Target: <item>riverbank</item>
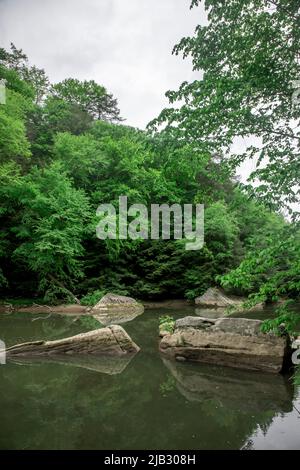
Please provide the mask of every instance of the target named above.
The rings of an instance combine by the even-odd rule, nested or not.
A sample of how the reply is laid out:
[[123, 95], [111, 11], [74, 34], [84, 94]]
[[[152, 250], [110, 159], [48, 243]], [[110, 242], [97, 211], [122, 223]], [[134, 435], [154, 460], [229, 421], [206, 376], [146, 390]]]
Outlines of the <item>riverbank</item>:
[[[72, 315], [89, 314], [90, 312], [91, 306], [85, 306], [77, 304], [73, 304], [49, 305], [33, 303], [31, 304], [15, 304], [6, 302], [8, 303], [0, 304], [0, 314], [13, 312], [20, 313], [34, 313], [39, 314], [48, 313], [67, 314]], [[184, 299], [169, 299], [171, 300], [155, 301], [140, 301], [143, 305], [145, 309], [161, 308], [166, 309], [181, 309], [193, 305], [193, 303]]]

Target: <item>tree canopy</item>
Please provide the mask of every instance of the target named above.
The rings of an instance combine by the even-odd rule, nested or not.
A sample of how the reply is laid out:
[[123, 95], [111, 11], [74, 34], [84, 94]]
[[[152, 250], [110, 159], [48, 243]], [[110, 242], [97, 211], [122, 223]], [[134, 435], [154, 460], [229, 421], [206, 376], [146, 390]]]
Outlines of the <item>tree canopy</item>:
[[[147, 132], [123, 125], [116, 100], [105, 87], [94, 82], [69, 78], [57, 84], [50, 84], [45, 72], [30, 65], [24, 52], [12, 45], [10, 52], [0, 48], [0, 78], [6, 78], [7, 103], [0, 106], [0, 223], [0, 287], [2, 297], [38, 296], [49, 302], [73, 301], [79, 298], [85, 303], [95, 302], [107, 291], [153, 299], [184, 297], [192, 300], [213, 285], [220, 285], [227, 291], [248, 296], [251, 305], [261, 301], [271, 302], [283, 297], [289, 302], [300, 297], [300, 259], [299, 224], [295, 213], [284, 219], [282, 210], [298, 200], [299, 149], [298, 121], [300, 104], [292, 102], [292, 80], [297, 78], [299, 59], [297, 48], [299, 12], [295, 1], [275, 2], [259, 0], [251, 2], [210, 0], [205, 2], [208, 13], [208, 26], [198, 26], [193, 37], [182, 39], [173, 52], [192, 57], [194, 69], [203, 72], [203, 77], [167, 93], [171, 105], [152, 122]], [[127, 195], [128, 203], [159, 204], [205, 204], [205, 241], [202, 250], [186, 252], [183, 240], [100, 240], [96, 238], [96, 210], [99, 204], [109, 202], [117, 205], [121, 195]], [[255, 159], [258, 165], [245, 186], [236, 177], [236, 169], [244, 159]], [[254, 143], [241, 154], [234, 154], [231, 149], [235, 138], [249, 136]]]
[[[174, 54], [181, 54], [185, 57], [191, 57], [194, 70], [202, 73], [202, 78], [189, 83], [184, 82], [177, 91], [168, 91], [167, 96], [172, 106], [164, 110], [152, 124], [154, 128], [163, 124], [172, 135], [190, 142], [195, 146], [224, 156], [231, 167], [236, 168], [247, 159], [254, 160], [256, 168], [249, 177], [248, 191], [258, 197], [275, 209], [282, 206], [291, 211], [291, 204], [299, 202], [300, 146], [299, 117], [300, 101], [292, 99], [295, 88], [299, 88], [300, 66], [299, 56], [300, 20], [299, 2], [292, 0], [257, 0], [248, 2], [243, 0], [207, 0], [203, 2], [208, 15], [208, 25], [198, 25], [193, 36], [183, 38], [174, 48]], [[252, 143], [234, 155], [232, 145], [236, 138], [246, 138]], [[202, 2], [193, 0], [191, 7], [196, 7]], [[183, 106], [176, 106], [176, 102], [183, 102]]]
[[121, 121], [120, 112], [117, 106], [117, 100], [110, 94], [107, 91], [104, 87], [98, 84], [94, 80], [80, 82], [79, 80], [70, 78], [52, 86], [51, 93], [56, 98], [64, 100], [71, 104], [79, 106], [84, 111], [97, 120], [103, 120], [113, 122]]

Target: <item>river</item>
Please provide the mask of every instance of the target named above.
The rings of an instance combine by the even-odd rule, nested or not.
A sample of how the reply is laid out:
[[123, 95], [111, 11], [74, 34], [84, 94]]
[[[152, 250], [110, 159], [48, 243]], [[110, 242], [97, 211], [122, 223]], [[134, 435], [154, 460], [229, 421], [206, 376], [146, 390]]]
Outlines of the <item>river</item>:
[[[300, 390], [292, 385], [291, 377], [285, 376], [241, 371], [228, 368], [196, 364], [175, 363], [162, 358], [158, 352], [158, 320], [161, 315], [171, 314], [176, 318], [194, 314], [194, 309], [190, 307], [173, 311], [158, 309], [146, 310], [143, 314], [123, 326], [142, 350], [130, 361], [112, 361], [67, 359], [62, 363], [53, 361], [9, 363], [0, 366], [0, 449], [154, 449], [160, 450], [182, 449], [300, 449]], [[39, 339], [57, 339], [99, 327], [98, 322], [92, 318], [43, 314], [37, 315], [14, 313], [0, 315], [0, 337], [8, 346], [21, 342]]]

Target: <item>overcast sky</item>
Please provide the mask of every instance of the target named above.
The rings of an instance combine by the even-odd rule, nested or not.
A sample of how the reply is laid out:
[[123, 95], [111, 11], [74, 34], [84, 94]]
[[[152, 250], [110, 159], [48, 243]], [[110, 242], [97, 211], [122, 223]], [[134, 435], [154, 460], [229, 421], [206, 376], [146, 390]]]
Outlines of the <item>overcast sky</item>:
[[[8, 48], [11, 41], [27, 54], [31, 63], [45, 69], [52, 83], [57, 82], [69, 77], [81, 79], [92, 79], [106, 87], [118, 100], [122, 116], [126, 119], [125, 123], [143, 129], [168, 103], [164, 93], [170, 89], [176, 89], [185, 80], [189, 81], [201, 75], [192, 72], [191, 60], [172, 55], [173, 46], [184, 36], [192, 35], [197, 24], [206, 24], [206, 15], [202, 7], [189, 10], [190, 0], [0, 0], [0, 46]], [[255, 161], [247, 161], [237, 170], [243, 182], [247, 177], [255, 167]], [[236, 139], [234, 151], [243, 151], [247, 142], [243, 139]]]
[[165, 92], [169, 89], [175, 89], [185, 80], [191, 80], [194, 76], [190, 61], [172, 55], [172, 48], [183, 36], [193, 34], [196, 25], [205, 21], [205, 14], [202, 8], [189, 9], [190, 0], [0, 0], [0, 35], [1, 45], [7, 48], [11, 41], [27, 54], [31, 63], [45, 69], [52, 83], [69, 77], [81, 79], [92, 79], [106, 87], [118, 100], [121, 113], [127, 124], [142, 128], [162, 110], [167, 103]]

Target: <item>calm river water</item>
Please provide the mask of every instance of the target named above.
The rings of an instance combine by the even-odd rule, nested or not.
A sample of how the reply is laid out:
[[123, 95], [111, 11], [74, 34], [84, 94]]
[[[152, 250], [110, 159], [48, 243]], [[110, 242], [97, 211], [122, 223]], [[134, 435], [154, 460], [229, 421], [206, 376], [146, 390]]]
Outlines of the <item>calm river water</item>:
[[[144, 314], [125, 324], [125, 329], [142, 349], [130, 362], [117, 360], [104, 363], [100, 360], [84, 360], [61, 363], [45, 361], [41, 362], [9, 363], [0, 366], [0, 449], [7, 449], [180, 449], [300, 449], [300, 390], [294, 387], [289, 377], [234, 370], [227, 368], [195, 364], [173, 363], [162, 358], [157, 351], [158, 316], [171, 313], [175, 318], [196, 314], [193, 308], [172, 311], [158, 309], [146, 310]], [[53, 315], [0, 314], [0, 337], [8, 346], [20, 342], [39, 339], [57, 339], [99, 327], [97, 321], [91, 318]]]

